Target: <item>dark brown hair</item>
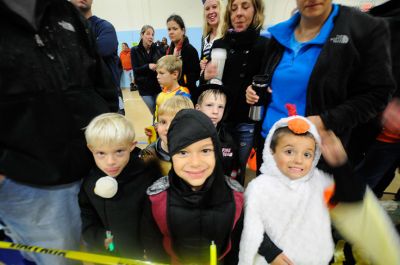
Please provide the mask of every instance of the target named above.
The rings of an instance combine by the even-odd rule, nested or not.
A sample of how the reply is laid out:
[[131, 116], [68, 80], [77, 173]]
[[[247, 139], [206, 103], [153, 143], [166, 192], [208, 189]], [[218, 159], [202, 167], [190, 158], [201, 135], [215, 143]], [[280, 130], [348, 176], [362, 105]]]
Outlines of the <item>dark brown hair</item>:
[[270, 148], [274, 153], [279, 140], [282, 136], [292, 134], [290, 135], [302, 136], [312, 138], [315, 142], [315, 139], [311, 133], [309, 132], [308, 132], [301, 134], [297, 134], [292, 131], [291, 131], [287, 126], [283, 127], [276, 129], [271, 139]]

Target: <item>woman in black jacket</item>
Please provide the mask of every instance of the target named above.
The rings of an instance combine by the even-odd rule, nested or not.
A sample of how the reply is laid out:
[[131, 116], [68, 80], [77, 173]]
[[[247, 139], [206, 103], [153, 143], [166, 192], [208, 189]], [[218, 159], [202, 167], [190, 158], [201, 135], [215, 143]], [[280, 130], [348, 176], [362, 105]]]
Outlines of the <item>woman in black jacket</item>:
[[[379, 127], [374, 128], [376, 118], [379, 112], [383, 110], [394, 87], [394, 82], [391, 71], [390, 44], [389, 40], [390, 36], [388, 28], [383, 20], [364, 14], [353, 8], [334, 4], [329, 0], [323, 0], [319, 6], [314, 8], [319, 12], [312, 12], [304, 0], [297, 0], [298, 11], [288, 20], [269, 28], [272, 38], [265, 52], [265, 71], [271, 73], [272, 101], [263, 103], [268, 104], [266, 117], [262, 125], [261, 138], [265, 137], [274, 122], [287, 114], [284, 104], [289, 103], [296, 104], [298, 114], [308, 117], [316, 126], [322, 138], [326, 135], [326, 130], [333, 130], [346, 147], [350, 160], [355, 164], [363, 153], [362, 148], [366, 148], [373, 139], [372, 134], [379, 132]], [[258, 97], [250, 86], [246, 91], [247, 103], [252, 104], [258, 101]], [[259, 150], [264, 146], [261, 142]]]
[[171, 15], [167, 20], [167, 25], [169, 37], [171, 41], [171, 44], [167, 51], [167, 54], [171, 54], [176, 56], [182, 60], [182, 73], [179, 80], [180, 85], [188, 88], [190, 92], [193, 103], [196, 104], [197, 98], [199, 95], [196, 83], [199, 78], [200, 73], [199, 56], [197, 51], [189, 42], [189, 40], [185, 34], [186, 29], [182, 18], [178, 15]]
[[161, 92], [161, 88], [157, 80], [156, 66], [157, 60], [163, 56], [162, 50], [157, 47], [155, 43], [153, 43], [154, 33], [154, 28], [149, 25], [144, 25], [141, 30], [141, 39], [138, 46], [131, 48], [131, 61], [134, 69], [135, 81], [138, 87], [140, 95], [153, 116], [155, 109], [155, 102], [157, 95]]
[[[232, 131], [237, 143], [239, 143], [239, 157], [241, 168], [241, 172], [237, 179], [242, 185], [244, 182], [244, 176], [247, 160], [253, 145], [254, 127], [254, 122], [248, 118], [249, 106], [246, 102], [245, 93], [246, 88], [252, 83], [253, 76], [259, 74], [262, 66], [262, 59], [267, 41], [268, 40], [260, 35], [260, 31], [263, 25], [264, 19], [264, 5], [262, 0], [229, 0], [227, 6], [224, 20], [223, 37], [214, 42], [212, 49], [219, 48], [224, 48], [227, 52], [227, 58], [225, 64], [222, 80], [227, 98], [227, 103], [223, 120]], [[216, 69], [212, 64], [208, 64], [205, 71], [204, 80], [210, 80], [216, 76]]]

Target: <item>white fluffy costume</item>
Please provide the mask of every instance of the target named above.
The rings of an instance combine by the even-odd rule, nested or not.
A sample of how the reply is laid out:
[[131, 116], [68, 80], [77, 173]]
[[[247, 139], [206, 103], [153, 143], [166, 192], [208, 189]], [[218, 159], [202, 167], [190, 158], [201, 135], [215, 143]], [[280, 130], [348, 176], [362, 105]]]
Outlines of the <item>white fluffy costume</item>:
[[[315, 168], [321, 155], [320, 146], [320, 137], [314, 125], [304, 117], [298, 116], [292, 116], [280, 120], [273, 125], [266, 139], [263, 154], [263, 163], [260, 170], [262, 174], [250, 182], [245, 193], [245, 219], [240, 246], [239, 265], [268, 264], [264, 258], [257, 253], [263, 238], [263, 233], [266, 232], [270, 238], [295, 265], [319, 265], [328, 264], [333, 255], [334, 245], [331, 233], [331, 224], [328, 209], [324, 202], [323, 197], [324, 190], [333, 184], [333, 180], [327, 173]], [[294, 119], [303, 119], [310, 125], [307, 131], [312, 134], [316, 142], [316, 149], [312, 167], [309, 173], [300, 179], [292, 180], [281, 173], [276, 164], [270, 149], [271, 139], [275, 131], [279, 128], [288, 126], [288, 122]]]

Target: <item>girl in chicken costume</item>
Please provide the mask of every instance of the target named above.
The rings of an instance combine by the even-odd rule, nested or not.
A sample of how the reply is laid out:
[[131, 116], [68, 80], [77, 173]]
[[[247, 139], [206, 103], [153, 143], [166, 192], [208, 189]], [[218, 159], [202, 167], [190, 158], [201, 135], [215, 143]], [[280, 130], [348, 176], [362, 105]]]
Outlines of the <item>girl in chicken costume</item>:
[[[251, 181], [245, 193], [245, 221], [240, 245], [239, 264], [243, 265], [260, 264], [268, 264], [265, 258], [257, 253], [262, 253], [260, 246], [263, 240], [263, 234], [266, 233], [273, 242], [282, 252], [269, 262], [277, 262], [277, 264], [315, 265], [328, 264], [333, 255], [334, 245], [331, 233], [331, 220], [345, 238], [362, 250], [365, 257], [372, 260], [376, 264], [400, 264], [400, 255], [398, 251], [400, 244], [392, 225], [372, 194], [365, 186], [360, 179], [353, 174], [343, 147], [337, 137], [331, 132], [323, 136], [324, 142], [321, 146], [319, 133], [310, 121], [299, 115], [279, 120], [273, 125], [266, 139], [260, 176]], [[326, 161], [332, 168], [332, 175], [322, 171], [316, 167], [321, 155], [321, 151]]]

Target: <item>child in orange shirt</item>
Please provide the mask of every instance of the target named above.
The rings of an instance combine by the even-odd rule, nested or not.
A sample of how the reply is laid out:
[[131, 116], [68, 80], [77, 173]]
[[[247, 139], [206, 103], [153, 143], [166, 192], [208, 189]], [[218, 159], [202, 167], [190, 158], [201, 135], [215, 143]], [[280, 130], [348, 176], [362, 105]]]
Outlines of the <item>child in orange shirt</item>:
[[160, 105], [168, 99], [176, 95], [181, 95], [186, 96], [190, 98], [190, 92], [188, 88], [179, 85], [178, 81], [180, 77], [182, 70], [182, 63], [181, 59], [177, 58], [176, 56], [170, 55], [166, 55], [159, 59], [157, 63], [157, 69], [156, 67], [157, 75], [157, 79], [159, 83], [162, 88], [162, 92], [159, 93], [156, 100], [156, 106], [155, 117], [157, 117], [157, 112]]
[[[166, 101], [176, 95], [180, 95], [185, 96], [190, 98], [190, 92], [188, 88], [179, 85], [178, 81], [182, 72], [182, 60], [172, 55], [167, 55], [160, 58], [157, 62], [157, 79], [159, 83], [162, 88], [162, 92], [159, 93], [156, 99], [156, 107], [154, 115], [155, 119], [155, 123], [157, 124], [158, 110], [162, 103]], [[149, 145], [157, 139], [156, 131], [154, 126], [150, 126], [145, 129], [145, 133], [148, 137]]]

